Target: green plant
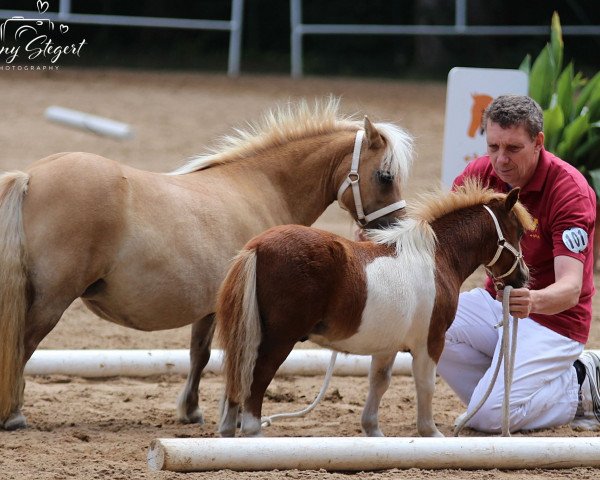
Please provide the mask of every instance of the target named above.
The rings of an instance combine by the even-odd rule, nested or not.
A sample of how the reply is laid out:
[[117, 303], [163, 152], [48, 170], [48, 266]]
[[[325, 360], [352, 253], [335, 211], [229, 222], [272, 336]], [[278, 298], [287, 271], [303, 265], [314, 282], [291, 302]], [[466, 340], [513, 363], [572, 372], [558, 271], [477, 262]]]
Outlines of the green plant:
[[519, 68], [529, 75], [529, 95], [540, 104], [544, 112], [545, 148], [571, 164], [582, 172], [596, 193], [600, 198], [600, 71], [590, 79], [585, 78], [581, 72], [576, 74], [572, 61], [562, 70], [564, 46], [559, 16], [554, 12], [551, 25], [551, 39], [531, 65], [531, 55], [526, 56]]

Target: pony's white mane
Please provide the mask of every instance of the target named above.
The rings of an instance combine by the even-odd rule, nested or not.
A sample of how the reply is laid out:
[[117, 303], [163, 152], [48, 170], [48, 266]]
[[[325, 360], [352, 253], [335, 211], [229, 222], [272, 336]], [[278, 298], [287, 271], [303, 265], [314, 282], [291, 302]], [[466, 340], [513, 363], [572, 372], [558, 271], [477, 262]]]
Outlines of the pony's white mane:
[[[363, 124], [353, 116], [344, 116], [339, 113], [340, 99], [332, 96], [322, 101], [315, 101], [313, 109], [304, 99], [295, 104], [289, 103], [269, 111], [257, 122], [247, 124], [246, 128], [234, 128], [234, 134], [222, 137], [219, 143], [205, 154], [190, 159], [186, 164], [170, 173], [172, 175], [181, 175], [208, 168], [212, 166], [237, 160], [257, 153], [266, 149], [311, 136], [346, 130], [359, 130]], [[408, 179], [413, 156], [413, 144], [412, 137], [398, 126], [388, 123], [375, 123], [374, 125], [387, 142], [387, 150], [382, 161], [382, 168], [394, 175], [399, 175], [403, 184]]]
[[397, 255], [404, 255], [410, 258], [421, 257], [431, 257], [435, 255], [436, 237], [434, 231], [428, 223], [421, 219], [405, 218], [384, 229], [373, 229], [366, 232], [368, 238], [377, 243], [391, 246], [395, 245]]
[[[407, 208], [407, 218], [399, 221], [387, 228], [379, 230], [370, 230], [366, 232], [369, 238], [379, 244], [396, 245], [397, 252], [408, 250], [414, 252], [423, 249], [427, 252], [434, 252], [436, 238], [430, 223], [436, 219], [456, 210], [480, 204], [486, 204], [494, 200], [502, 200], [506, 199], [506, 194], [496, 192], [483, 186], [479, 180], [467, 178], [464, 184], [453, 191], [444, 193], [440, 191], [422, 194], [419, 199], [411, 203]], [[532, 217], [521, 203], [517, 202], [512, 209], [524, 229], [529, 230], [534, 228]]]

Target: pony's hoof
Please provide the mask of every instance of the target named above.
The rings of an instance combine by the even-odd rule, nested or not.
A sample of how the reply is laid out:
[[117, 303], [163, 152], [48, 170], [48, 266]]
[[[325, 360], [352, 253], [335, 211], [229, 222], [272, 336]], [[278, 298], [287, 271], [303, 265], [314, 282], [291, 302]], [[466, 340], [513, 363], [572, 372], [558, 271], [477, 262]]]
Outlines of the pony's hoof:
[[201, 409], [197, 408], [191, 413], [180, 415], [180, 422], [187, 424], [193, 424], [204, 425], [205, 421], [202, 414]]
[[4, 423], [2, 426], [3, 429], [9, 431], [26, 428], [27, 424], [26, 417], [22, 413], [18, 412], [12, 414]]
[[368, 437], [385, 437], [385, 436], [382, 431], [378, 428], [374, 430], [369, 432], [365, 432], [365, 435]]

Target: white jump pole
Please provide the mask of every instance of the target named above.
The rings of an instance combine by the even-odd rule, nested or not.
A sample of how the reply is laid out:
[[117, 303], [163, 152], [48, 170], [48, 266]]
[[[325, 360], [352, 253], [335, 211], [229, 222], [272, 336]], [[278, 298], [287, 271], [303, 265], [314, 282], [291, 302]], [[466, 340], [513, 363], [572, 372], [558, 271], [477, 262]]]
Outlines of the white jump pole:
[[[37, 350], [26, 365], [25, 375], [68, 375], [94, 378], [117, 376], [125, 376], [142, 377], [168, 373], [187, 375], [189, 368], [189, 350]], [[322, 375], [326, 372], [331, 356], [330, 350], [308, 349], [300, 349], [292, 351], [277, 373], [281, 375], [298, 375], [303, 376]], [[333, 374], [340, 376], [363, 376], [368, 374], [371, 358], [370, 356], [347, 355], [339, 354]], [[408, 353], [399, 353], [393, 367], [393, 374], [410, 375], [412, 358]], [[223, 352], [216, 349], [212, 351], [210, 360], [204, 371], [219, 374], [222, 369]]]
[[95, 133], [101, 135], [113, 137], [120, 139], [132, 138], [133, 134], [131, 127], [127, 124], [113, 120], [70, 109], [57, 106], [51, 106], [46, 109], [45, 113], [45, 117], [49, 120], [66, 125]]
[[362, 437], [342, 438], [322, 437], [304, 438], [207, 438], [185, 439], [157, 439], [152, 442], [147, 457], [149, 469], [155, 471], [164, 470], [180, 472], [189, 472], [227, 469], [241, 471], [298, 469], [302, 470], [357, 471], [418, 468], [423, 469], [551, 469], [585, 467], [600, 467], [600, 437], [479, 437], [451, 438], [366, 438]]

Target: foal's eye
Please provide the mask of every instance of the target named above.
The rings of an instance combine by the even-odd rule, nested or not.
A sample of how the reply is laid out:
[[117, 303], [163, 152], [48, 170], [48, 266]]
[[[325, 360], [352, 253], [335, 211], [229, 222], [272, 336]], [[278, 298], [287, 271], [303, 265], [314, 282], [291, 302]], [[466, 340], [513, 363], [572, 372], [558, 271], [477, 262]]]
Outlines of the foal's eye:
[[377, 178], [380, 183], [386, 185], [393, 183], [394, 179], [394, 175], [389, 172], [390, 171], [384, 171], [380, 170], [378, 171], [377, 172]]

